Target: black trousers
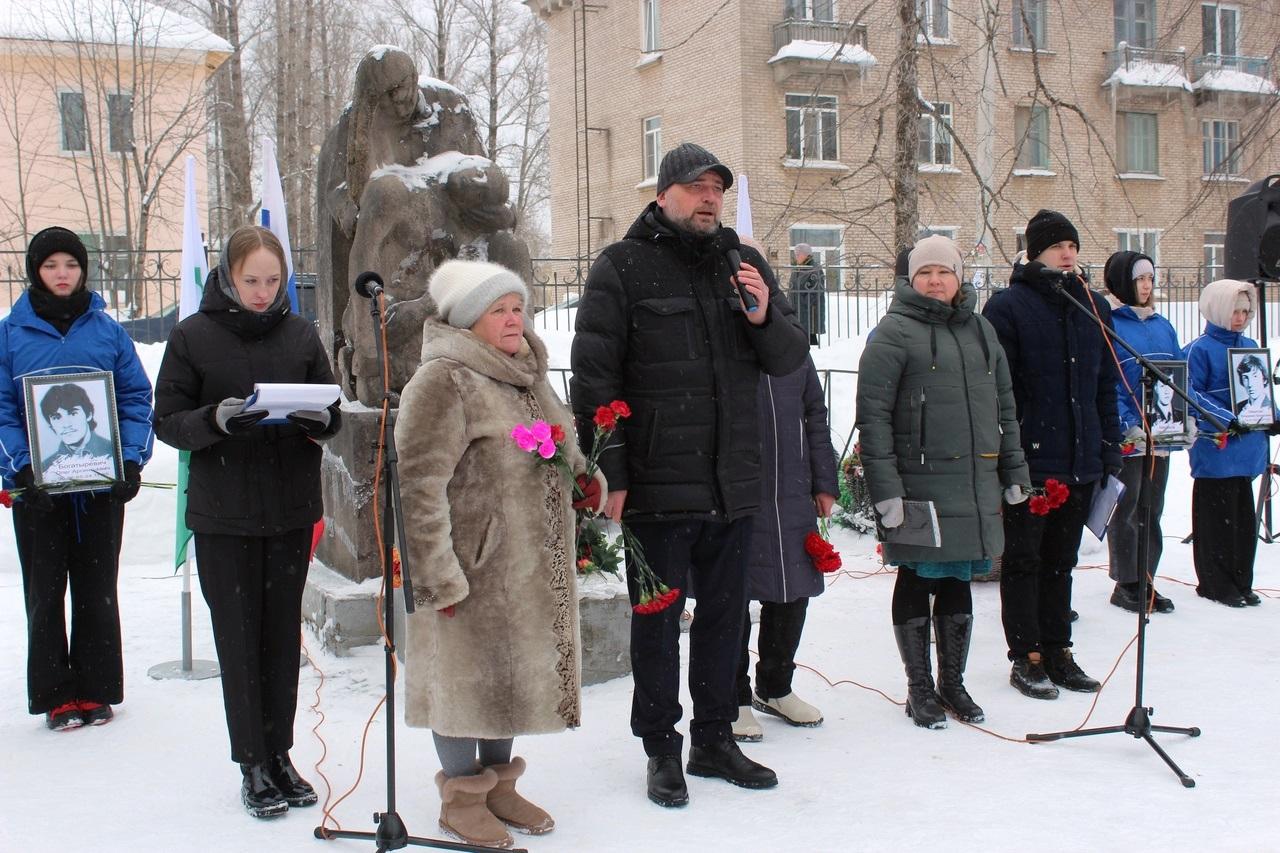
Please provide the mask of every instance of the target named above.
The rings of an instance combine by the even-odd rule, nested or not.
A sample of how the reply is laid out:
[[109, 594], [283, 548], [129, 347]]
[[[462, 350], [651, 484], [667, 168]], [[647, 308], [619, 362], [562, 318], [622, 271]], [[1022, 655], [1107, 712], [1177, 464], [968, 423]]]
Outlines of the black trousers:
[[[648, 756], [681, 755], [684, 741], [674, 726], [683, 716], [679, 696], [679, 660], [680, 619], [691, 576], [696, 583], [698, 595], [690, 635], [688, 683], [693, 705], [689, 736], [696, 747], [731, 738], [731, 725], [737, 714], [736, 681], [747, 604], [744, 567], [753, 523], [752, 516], [729, 522], [691, 521], [648, 521], [629, 524], [655, 574], [670, 587], [683, 590], [680, 599], [659, 613], [631, 616], [631, 657], [634, 687], [631, 720], [633, 734], [641, 738]], [[628, 582], [633, 603], [639, 599], [636, 585], [629, 572]]]
[[[803, 597], [788, 603], [762, 602], [757, 644], [759, 659], [755, 668], [756, 694], [761, 700], [783, 697], [790, 693], [796, 654], [804, 626], [809, 598]], [[748, 618], [744, 617], [740, 657], [737, 675], [737, 705], [751, 705], [751, 686], [749, 676], [749, 643], [751, 628]]]
[[1107, 533], [1111, 579], [1121, 583], [1137, 583], [1140, 578], [1138, 556], [1139, 544], [1145, 536], [1148, 546], [1148, 562], [1145, 570], [1154, 578], [1163, 548], [1163, 536], [1161, 522], [1169, 473], [1170, 458], [1166, 455], [1153, 457], [1154, 465], [1153, 479], [1148, 482], [1151, 493], [1151, 524], [1147, 528], [1139, 503], [1139, 491], [1148, 472], [1147, 461], [1141, 456], [1125, 458], [1120, 478], [1127, 489], [1117, 506]]
[[[42, 714], [76, 700], [118, 705], [123, 699], [123, 662], [117, 586], [124, 506], [104, 495], [82, 494], [54, 496], [54, 509], [48, 513], [27, 508], [20, 500], [11, 508], [23, 584], [28, 631], [27, 685], [29, 713]], [[71, 600], [71, 629], [68, 643], [65, 600], [69, 585]]]
[[309, 563], [312, 528], [304, 528], [268, 537], [237, 536], [194, 533], [201, 591], [210, 611], [219, 666], [233, 762], [254, 763], [292, 748], [299, 672], [301, 617], [301, 602]]
[[1241, 595], [1252, 590], [1257, 540], [1257, 520], [1251, 479], [1244, 477], [1214, 479], [1194, 479], [1192, 501], [1193, 558], [1198, 582], [1198, 593], [1212, 599], [1222, 599]]
[[891, 605], [893, 625], [905, 625], [910, 619], [931, 617], [930, 595], [934, 597], [931, 614], [939, 615], [972, 614], [972, 600], [970, 583], [956, 578], [923, 578], [907, 565], [900, 565], [897, 570]]
[[1010, 659], [1049, 649], [1072, 646], [1070, 612], [1072, 580], [1071, 571], [1075, 567], [1084, 524], [1096, 484], [1071, 485], [1069, 496], [1063, 505], [1044, 516], [1031, 514], [1028, 501], [1004, 508], [1003, 523], [1005, 542], [1000, 583], [1002, 618]]

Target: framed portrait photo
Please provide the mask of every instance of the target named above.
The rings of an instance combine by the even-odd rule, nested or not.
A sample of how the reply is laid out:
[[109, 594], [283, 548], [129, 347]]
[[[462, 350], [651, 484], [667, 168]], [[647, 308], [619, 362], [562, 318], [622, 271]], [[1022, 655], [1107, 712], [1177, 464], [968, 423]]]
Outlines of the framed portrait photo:
[[[1173, 388], [1162, 382], [1156, 382], [1151, 398], [1146, 401], [1146, 417], [1151, 429], [1153, 439], [1159, 444], [1187, 444], [1187, 402], [1174, 392]], [[1187, 363], [1183, 360], [1153, 360], [1152, 365], [1172, 378], [1177, 387], [1185, 393], [1187, 385]]]
[[124, 478], [113, 374], [109, 371], [90, 372], [27, 377], [23, 378], [29, 446], [36, 483], [51, 492], [58, 493], [98, 489]]
[[1268, 348], [1229, 348], [1228, 353], [1228, 375], [1233, 413], [1240, 424], [1249, 427], [1269, 427], [1275, 420], [1275, 411], [1273, 399], [1272, 364]]

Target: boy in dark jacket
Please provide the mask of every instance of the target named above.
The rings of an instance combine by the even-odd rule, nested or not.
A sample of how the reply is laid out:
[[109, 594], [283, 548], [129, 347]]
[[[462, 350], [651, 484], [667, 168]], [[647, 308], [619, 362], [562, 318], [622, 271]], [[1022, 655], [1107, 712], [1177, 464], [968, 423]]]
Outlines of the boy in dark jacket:
[[[1111, 350], [1098, 324], [1111, 326], [1110, 309], [1103, 297], [1090, 291], [1076, 263], [1079, 247], [1078, 229], [1057, 211], [1039, 210], [1026, 226], [1027, 259], [1015, 262], [1009, 288], [993, 295], [981, 312], [995, 328], [1009, 361], [1023, 445], [1034, 488], [1042, 488], [1048, 479], [1057, 479], [1071, 490], [1065, 503], [1048, 516], [1030, 513], [1030, 502], [1004, 508], [1005, 545], [1001, 581], [1002, 617], [1012, 665], [1010, 683], [1029, 698], [1055, 699], [1059, 688], [1095, 693], [1101, 686], [1075, 663], [1071, 650], [1071, 576], [1095, 486], [1106, 476], [1121, 471], [1120, 435], [1116, 399], [1117, 372]], [[1091, 310], [1088, 314], [1078, 310], [1057, 290], [1059, 285]]]

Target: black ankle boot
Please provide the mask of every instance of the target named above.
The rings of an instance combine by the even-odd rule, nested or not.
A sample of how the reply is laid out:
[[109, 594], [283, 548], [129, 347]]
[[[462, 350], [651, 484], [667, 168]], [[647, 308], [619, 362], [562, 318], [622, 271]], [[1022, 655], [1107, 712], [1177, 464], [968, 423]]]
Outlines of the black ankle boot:
[[268, 818], [283, 815], [288, 811], [289, 805], [281, 791], [271, 780], [267, 761], [240, 765], [243, 774], [242, 793], [242, 801], [249, 814], [256, 818]]
[[680, 754], [649, 757], [647, 771], [647, 793], [650, 800], [663, 807], [679, 807], [687, 805], [689, 799], [688, 792], [682, 768]]
[[267, 762], [270, 778], [284, 797], [290, 807], [305, 807], [318, 803], [318, 797], [313, 787], [297, 773], [287, 753], [274, 755]]
[[892, 626], [908, 679], [908, 697], [906, 705], [906, 712], [918, 726], [934, 729], [946, 727], [946, 716], [935, 692], [931, 669], [930, 642], [930, 621], [928, 617], [919, 617], [908, 620], [905, 624]]
[[973, 621], [973, 614], [949, 614], [934, 616], [935, 632], [938, 650], [938, 695], [943, 706], [954, 714], [960, 721], [978, 723], [985, 721], [983, 709], [972, 700], [963, 683], [963, 675], [969, 650]]
[[686, 769], [692, 775], [703, 777], [720, 778], [740, 787], [756, 789], [772, 788], [778, 784], [777, 776], [772, 770], [748, 758], [743, 754], [735, 741], [729, 738], [700, 747], [692, 745]]

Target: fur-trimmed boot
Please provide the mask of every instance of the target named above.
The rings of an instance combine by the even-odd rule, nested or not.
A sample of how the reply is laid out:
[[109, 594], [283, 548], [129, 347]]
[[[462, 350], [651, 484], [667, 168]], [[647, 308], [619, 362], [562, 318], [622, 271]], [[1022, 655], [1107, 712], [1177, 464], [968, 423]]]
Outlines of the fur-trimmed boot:
[[972, 614], [960, 613], [941, 615], [935, 614], [934, 619], [938, 664], [938, 695], [942, 705], [963, 722], [979, 723], [984, 721], [984, 710], [975, 703], [968, 693], [963, 683], [963, 675], [969, 650], [973, 621]]
[[524, 758], [513, 757], [509, 763], [492, 765], [487, 768], [497, 775], [497, 783], [487, 796], [487, 805], [490, 812], [514, 831], [529, 835], [541, 835], [551, 832], [555, 825], [554, 820], [546, 811], [522, 797], [515, 789], [516, 780], [522, 776], [527, 768]]
[[906, 712], [918, 726], [933, 729], [946, 728], [946, 717], [934, 689], [930, 648], [930, 618], [923, 616], [910, 619], [904, 624], [893, 626], [900, 653], [908, 678], [908, 698], [906, 704]]
[[441, 770], [435, 778], [442, 802], [439, 824], [442, 831], [466, 844], [477, 846], [504, 849], [514, 847], [514, 840], [500, 820], [491, 813], [486, 803], [487, 797], [499, 781], [496, 774], [492, 769], [483, 769], [479, 774], [471, 776], [448, 777]]

